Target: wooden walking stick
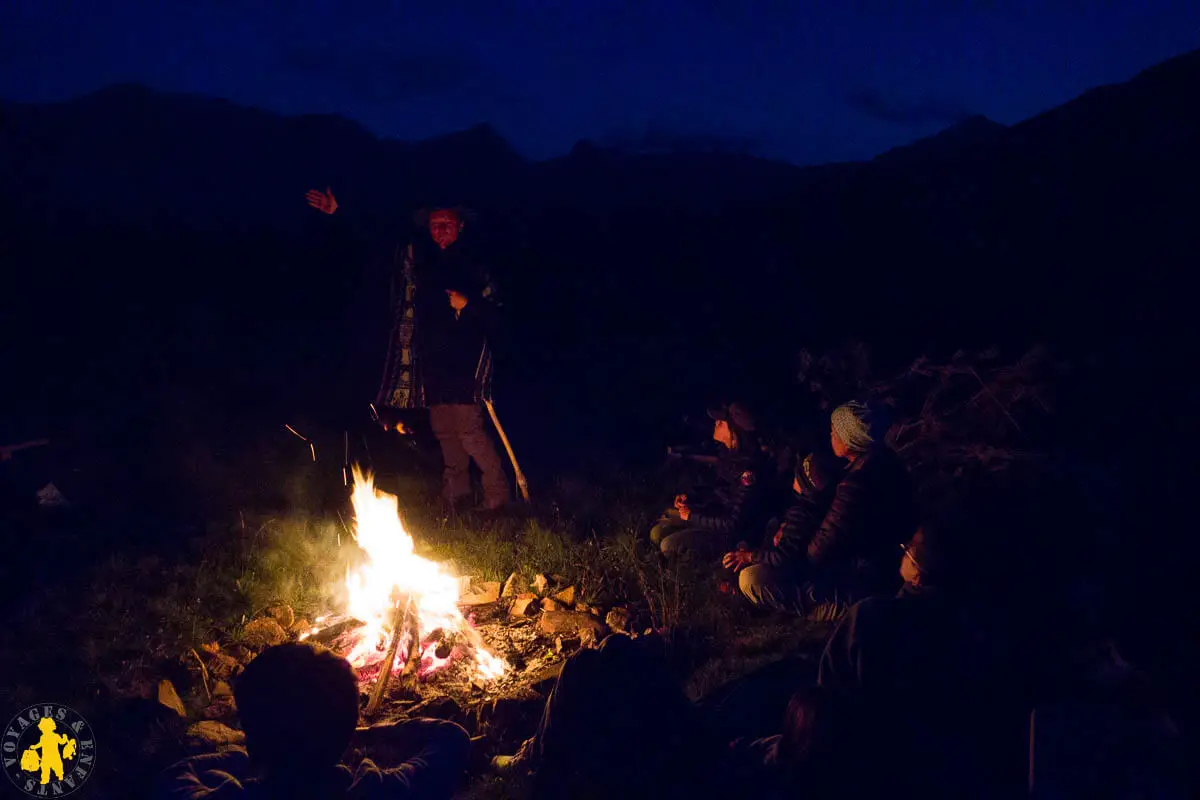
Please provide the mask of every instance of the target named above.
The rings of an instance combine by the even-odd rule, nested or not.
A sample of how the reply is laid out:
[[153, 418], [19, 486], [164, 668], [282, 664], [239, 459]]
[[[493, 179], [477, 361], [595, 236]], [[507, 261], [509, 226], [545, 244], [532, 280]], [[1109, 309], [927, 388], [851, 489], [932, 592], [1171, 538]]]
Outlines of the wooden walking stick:
[[527, 481], [518, 463], [510, 442], [499, 420], [491, 399], [485, 399], [484, 401], [490, 416], [512, 463], [519, 491], [524, 501], [529, 502], [530, 498]]

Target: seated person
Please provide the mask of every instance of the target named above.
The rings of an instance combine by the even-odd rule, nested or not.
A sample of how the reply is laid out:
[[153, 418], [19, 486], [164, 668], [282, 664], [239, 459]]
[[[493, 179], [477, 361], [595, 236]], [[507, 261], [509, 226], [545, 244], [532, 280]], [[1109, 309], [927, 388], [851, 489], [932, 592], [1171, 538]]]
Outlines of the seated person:
[[[915, 498], [905, 466], [883, 440], [887, 429], [886, 417], [879, 407], [852, 402], [835, 409], [831, 417], [831, 445], [834, 456], [850, 463], [840, 472], [830, 500], [818, 491], [796, 512], [805, 514], [805, 524], [790, 538], [788, 549], [797, 548], [803, 541], [803, 552], [777, 553], [767, 549], [762, 555], [789, 563], [785, 570], [770, 561], [757, 563], [752, 551], [727, 553], [723, 565], [741, 572], [738, 585], [756, 605], [805, 613], [817, 604], [831, 600], [853, 600], [876, 593], [889, 593], [896, 588], [894, 566], [896, 547], [910, 536], [916, 525]], [[814, 532], [811, 528], [814, 514], [821, 514]]]
[[532, 798], [645, 798], [718, 796], [729, 792], [713, 792], [725, 776], [718, 764], [722, 751], [716, 742], [705, 739], [696, 720], [696, 714], [671, 667], [665, 644], [657, 635], [632, 639], [619, 633], [608, 636], [597, 649], [581, 649], [568, 658], [546, 702], [536, 733], [523, 744], [516, 756], [497, 756], [491, 764], [501, 774], [533, 774]]
[[833, 630], [820, 661], [818, 680], [820, 687], [858, 691], [880, 719], [892, 719], [903, 725], [903, 733], [881, 744], [891, 760], [895, 796], [948, 797], [1006, 797], [1021, 789], [1028, 713], [1020, 701], [1020, 682], [1003, 646], [982, 621], [967, 590], [974, 577], [965, 560], [965, 539], [973, 533], [952, 516], [925, 524], [904, 548], [899, 570], [905, 584], [895, 597], [870, 597], [855, 604]]
[[158, 797], [214, 800], [235, 798], [449, 798], [468, 761], [469, 735], [460, 725], [440, 720], [409, 720], [390, 727], [387, 738], [398, 746], [414, 752], [399, 768], [381, 769], [366, 758], [352, 771], [339, 763], [357, 729], [359, 690], [352, 665], [329, 650], [305, 644], [283, 644], [266, 650], [248, 665], [235, 685], [235, 700], [246, 737], [246, 749], [186, 759], [165, 770]]
[[793, 484], [794, 500], [771, 540], [756, 550], [740, 549], [726, 554], [723, 559], [723, 566], [738, 573], [740, 591], [756, 606], [786, 611], [791, 610], [800, 611], [814, 603], [807, 556], [808, 546], [828, 511], [842, 466], [838, 461], [822, 453], [816, 452], [807, 456], [797, 464]]
[[835, 597], [857, 599], [874, 594], [889, 594], [898, 589], [895, 570], [897, 547], [912, 535], [918, 521], [913, 487], [907, 471], [899, 457], [883, 440], [889, 425], [884, 410], [876, 405], [851, 402], [837, 408], [831, 416], [831, 446], [834, 455], [850, 462], [837, 486], [830, 506], [807, 548], [807, 559], [816, 596], [828, 599]]
[[735, 403], [708, 411], [714, 422], [713, 438], [725, 449], [716, 468], [719, 484], [710, 502], [697, 508], [687, 496], [677, 496], [674, 509], [668, 511], [651, 532], [651, 540], [668, 556], [689, 553], [699, 556], [718, 555], [751, 532], [756, 539], [766, 522], [771, 483], [771, 470], [757, 441], [754, 418], [744, 406]]

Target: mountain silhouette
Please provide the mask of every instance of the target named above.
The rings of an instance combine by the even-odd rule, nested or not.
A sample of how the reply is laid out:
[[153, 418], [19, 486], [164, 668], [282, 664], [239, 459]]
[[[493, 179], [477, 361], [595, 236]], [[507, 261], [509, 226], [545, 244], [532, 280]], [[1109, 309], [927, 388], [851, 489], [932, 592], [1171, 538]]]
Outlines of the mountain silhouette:
[[[697, 397], [749, 386], [787, 387], [796, 350], [860, 336], [900, 355], [933, 346], [1043, 339], [1092, 352], [1160, 351], [1156, 342], [1177, 332], [1190, 307], [1177, 277], [1195, 261], [1200, 128], [1194, 90], [1200, 83], [1200, 50], [1006, 128], [979, 116], [865, 162], [803, 167], [694, 142], [621, 148], [583, 141], [559, 159], [528, 161], [487, 124], [417, 143], [383, 139], [335, 115], [288, 116], [203, 97], [119, 85], [56, 105], [0, 104], [0, 207], [5, 227], [2, 255], [14, 279], [1, 304], [21, 336], [8, 337], [3, 353], [14, 377], [5, 388], [14, 415], [54, 416], [97, 397], [131, 420], [139, 414], [117, 400], [143, 390], [244, 413], [360, 405], [373, 396], [386, 332], [386, 274], [366, 263], [412, 235], [411, 212], [433, 203], [458, 202], [479, 212], [471, 234], [485, 240], [505, 286], [510, 325], [499, 378], [511, 380], [510, 395], [557, 410], [559, 431], [633, 439]], [[304, 191], [327, 186], [335, 190], [342, 209], [331, 219], [305, 206]], [[367, 238], [349, 236], [351, 220], [366, 224]]]

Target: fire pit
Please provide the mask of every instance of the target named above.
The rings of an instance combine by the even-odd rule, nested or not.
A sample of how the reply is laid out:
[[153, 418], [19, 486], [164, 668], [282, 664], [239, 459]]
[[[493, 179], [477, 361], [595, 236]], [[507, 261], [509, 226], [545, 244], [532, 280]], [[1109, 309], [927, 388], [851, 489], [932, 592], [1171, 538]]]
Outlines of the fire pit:
[[354, 538], [367, 557], [362, 566], [347, 571], [346, 584], [347, 600], [344, 613], [318, 619], [313, 628], [299, 637], [319, 642], [344, 655], [372, 687], [367, 715], [377, 712], [391, 679], [399, 677], [401, 684], [412, 688], [418, 680], [449, 669], [455, 678], [481, 688], [504, 677], [509, 668], [503, 659], [493, 654], [476, 628], [458, 608], [463, 582], [435, 562], [417, 555], [413, 538], [402, 525], [396, 496], [376, 489], [371, 476], [354, 467], [353, 476]]

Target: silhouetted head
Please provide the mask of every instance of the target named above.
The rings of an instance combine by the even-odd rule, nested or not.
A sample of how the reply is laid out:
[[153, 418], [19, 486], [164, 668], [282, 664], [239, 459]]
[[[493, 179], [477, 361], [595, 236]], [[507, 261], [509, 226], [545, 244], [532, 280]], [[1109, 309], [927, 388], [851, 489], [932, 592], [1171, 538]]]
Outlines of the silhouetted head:
[[968, 547], [968, 540], [972, 532], [964, 512], [956, 507], [942, 512], [924, 523], [904, 546], [900, 567], [900, 574], [906, 584], [923, 587], [959, 584], [971, 580], [973, 570]]
[[430, 212], [428, 222], [431, 237], [440, 248], [446, 249], [457, 240], [464, 226], [464, 223], [459, 213], [453, 209], [437, 209]]
[[294, 642], [269, 648], [248, 664], [236, 684], [235, 699], [246, 740], [247, 751], [253, 760], [273, 772], [304, 771], [336, 764], [346, 749], [357, 725], [359, 692], [355, 672], [349, 663], [326, 648]]

